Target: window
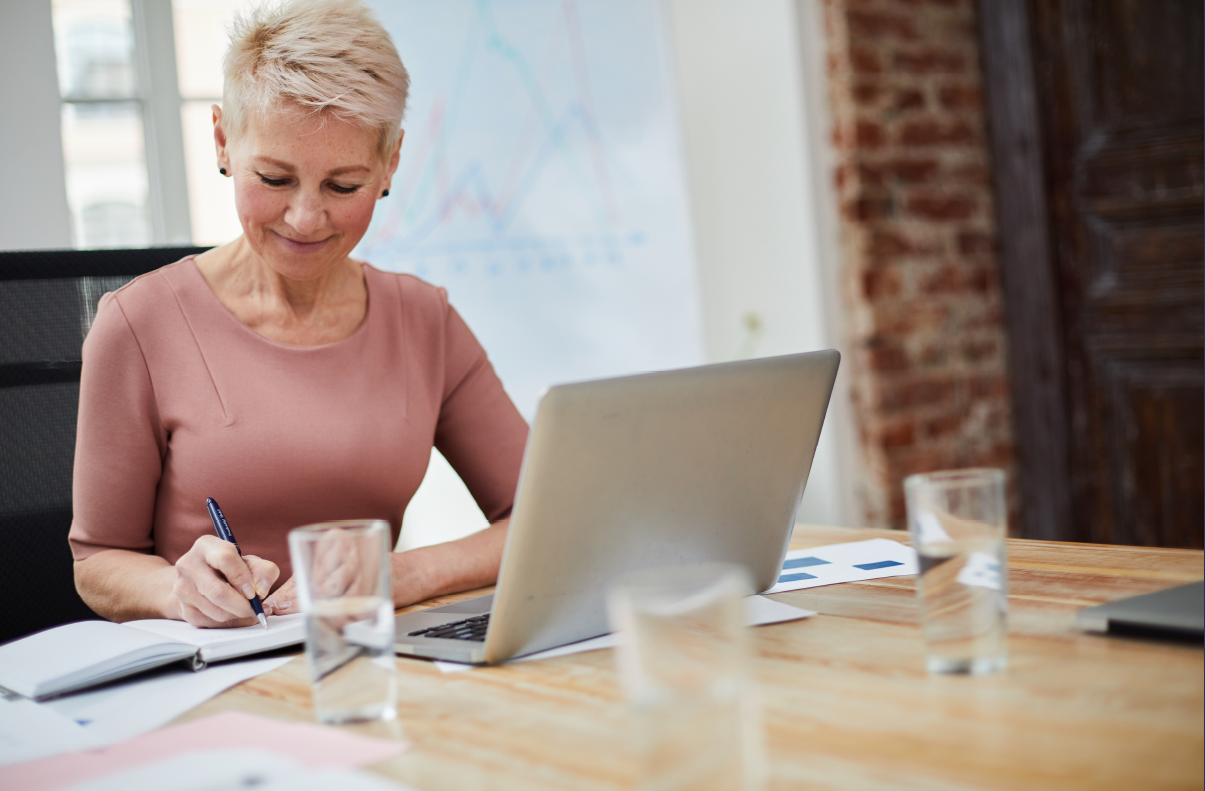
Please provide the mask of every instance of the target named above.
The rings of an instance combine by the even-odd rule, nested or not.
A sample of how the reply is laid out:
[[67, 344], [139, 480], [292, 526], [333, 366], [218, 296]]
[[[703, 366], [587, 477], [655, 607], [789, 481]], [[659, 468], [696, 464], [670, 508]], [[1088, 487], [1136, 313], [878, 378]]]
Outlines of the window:
[[136, 247], [157, 244], [189, 244], [192, 238], [187, 202], [170, 6], [150, 0], [53, 0], [52, 13], [60, 92], [62, 147], [74, 245], [79, 248]]
[[55, 0], [53, 7], [57, 63], [62, 103], [62, 139], [68, 198], [76, 247], [143, 247], [152, 241], [142, 109], [138, 92], [132, 24], [128, 0]]

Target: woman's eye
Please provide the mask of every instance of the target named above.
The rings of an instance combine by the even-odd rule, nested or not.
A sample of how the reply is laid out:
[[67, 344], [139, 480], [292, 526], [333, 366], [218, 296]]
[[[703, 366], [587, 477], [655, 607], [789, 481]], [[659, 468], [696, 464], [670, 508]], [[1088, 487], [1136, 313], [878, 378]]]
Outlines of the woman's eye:
[[287, 183], [287, 179], [273, 179], [261, 174], [259, 176], [261, 182], [269, 186], [277, 187], [285, 185]]
[[331, 186], [332, 190], [340, 194], [351, 194], [357, 191], [360, 187], [359, 185], [345, 186], [332, 183]]

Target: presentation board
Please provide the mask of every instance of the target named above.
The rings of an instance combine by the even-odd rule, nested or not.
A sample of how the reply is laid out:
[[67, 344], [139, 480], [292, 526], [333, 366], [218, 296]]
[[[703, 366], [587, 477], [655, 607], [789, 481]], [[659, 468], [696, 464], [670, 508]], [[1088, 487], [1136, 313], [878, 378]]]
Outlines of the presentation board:
[[460, 0], [379, 0], [373, 3], [411, 75], [412, 84], [400, 164], [389, 196], [379, 203], [373, 223], [353, 255], [389, 271], [408, 272], [448, 289], [450, 300], [481, 341], [518, 408], [530, 419], [543, 388], [554, 383], [698, 364], [704, 361], [702, 327], [671, 63], [660, 0], [510, 0], [503, 2]]

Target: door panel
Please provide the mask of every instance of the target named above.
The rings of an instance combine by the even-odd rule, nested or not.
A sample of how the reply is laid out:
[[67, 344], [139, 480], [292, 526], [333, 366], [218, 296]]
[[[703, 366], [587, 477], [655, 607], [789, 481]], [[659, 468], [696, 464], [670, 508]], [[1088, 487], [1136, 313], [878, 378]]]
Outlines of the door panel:
[[[1041, 486], [1067, 486], [1072, 495], [1070, 524], [1058, 525], [1057, 536], [1068, 540], [1201, 547], [1205, 533], [1205, 453], [1203, 365], [1205, 326], [1203, 158], [1205, 99], [1202, 2], [1184, 0], [1031, 0], [1026, 9], [1033, 51], [1033, 81], [1049, 219], [1051, 283], [1058, 308], [1060, 338], [1051, 338], [1065, 361], [1063, 396], [1066, 409], [1068, 480], [1040, 482]], [[1012, 333], [1028, 331], [1010, 323]]]

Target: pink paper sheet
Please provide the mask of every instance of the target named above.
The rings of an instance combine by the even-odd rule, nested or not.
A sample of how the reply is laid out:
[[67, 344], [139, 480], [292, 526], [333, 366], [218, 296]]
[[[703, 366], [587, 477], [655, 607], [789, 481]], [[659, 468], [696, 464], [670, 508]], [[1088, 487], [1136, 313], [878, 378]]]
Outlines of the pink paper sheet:
[[0, 768], [0, 789], [43, 791], [98, 778], [188, 751], [237, 748], [262, 749], [286, 756], [310, 768], [356, 768], [384, 760], [407, 750], [408, 744], [351, 734], [329, 727], [306, 723], [285, 722], [238, 712], [226, 712], [199, 720], [154, 731], [105, 748], [52, 757]]

